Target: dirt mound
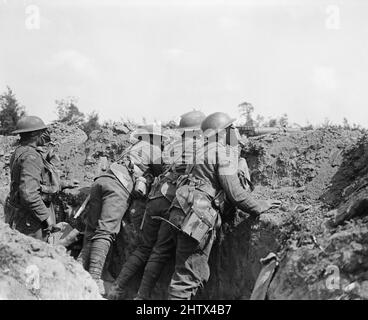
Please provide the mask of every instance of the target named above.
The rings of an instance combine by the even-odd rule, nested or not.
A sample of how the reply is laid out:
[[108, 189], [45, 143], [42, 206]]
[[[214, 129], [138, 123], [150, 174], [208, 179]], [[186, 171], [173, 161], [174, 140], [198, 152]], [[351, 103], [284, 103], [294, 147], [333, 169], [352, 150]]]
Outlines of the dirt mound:
[[8, 187], [10, 182], [9, 169], [9, 164], [11, 156], [15, 148], [15, 144], [17, 140], [16, 137], [10, 136], [0, 136], [0, 215], [2, 206], [4, 200], [8, 192]]
[[3, 213], [4, 202], [9, 191], [10, 178], [9, 165], [10, 159], [13, 152], [15, 148], [15, 144], [18, 138], [11, 136], [0, 136], [0, 221], [3, 220], [4, 211]]
[[347, 130], [331, 128], [318, 129], [318, 130], [269, 135], [265, 137], [251, 138], [243, 149], [242, 154], [247, 158], [251, 171], [252, 178], [255, 183], [277, 188], [288, 186], [299, 188], [305, 188], [304, 195], [312, 199], [317, 199], [322, 195], [324, 190], [330, 183], [332, 178], [337, 171], [342, 162], [345, 149], [355, 143], [362, 134], [358, 131]]
[[[334, 175], [324, 182], [328, 187], [320, 197], [320, 201], [327, 204], [335, 210], [329, 211], [322, 205], [320, 214], [318, 216], [319, 226], [314, 225], [309, 221], [303, 229], [291, 231], [288, 243], [283, 249], [284, 256], [278, 271], [271, 285], [270, 292], [270, 299], [368, 299], [368, 276], [367, 249], [368, 231], [367, 227], [368, 217], [368, 170], [367, 166], [368, 152], [368, 137], [362, 134], [356, 142], [345, 147], [341, 152], [340, 166], [335, 171]], [[330, 219], [334, 224], [335, 228], [327, 228]], [[296, 221], [303, 221], [305, 214]], [[310, 232], [306, 234], [306, 231], [309, 226]]]
[[0, 299], [40, 299], [44, 300], [63, 299], [101, 299], [97, 286], [88, 273], [84, 271], [80, 264], [66, 254], [64, 247], [58, 246], [54, 247], [29, 237], [23, 235], [16, 231], [12, 230], [6, 225], [0, 221]]
[[355, 199], [360, 197], [359, 193], [365, 190], [368, 183], [368, 142], [367, 144], [368, 139], [367, 135], [362, 135], [356, 143], [352, 144], [347, 148], [345, 150], [343, 154], [343, 160], [332, 180], [328, 189], [322, 196], [322, 199], [334, 206], [339, 205], [351, 199]]
[[368, 219], [367, 218], [357, 221], [352, 221], [332, 232], [327, 232], [318, 238], [318, 246], [313, 243], [303, 245], [299, 247], [289, 247], [285, 256], [282, 260], [277, 273], [271, 284], [269, 292], [271, 299], [368, 299], [368, 253], [367, 249], [368, 233], [367, 225]]

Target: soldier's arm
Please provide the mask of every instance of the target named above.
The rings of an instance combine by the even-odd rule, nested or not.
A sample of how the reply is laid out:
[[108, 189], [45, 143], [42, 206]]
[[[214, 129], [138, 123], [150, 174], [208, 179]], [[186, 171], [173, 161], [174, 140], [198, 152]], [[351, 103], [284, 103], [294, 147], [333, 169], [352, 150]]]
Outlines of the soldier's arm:
[[252, 215], [259, 215], [263, 210], [260, 202], [256, 201], [242, 186], [237, 173], [238, 171], [238, 160], [232, 161], [229, 159], [220, 159], [218, 166], [218, 173], [220, 184], [230, 202], [241, 210], [248, 213]]
[[19, 194], [23, 205], [33, 211], [40, 221], [46, 220], [49, 216], [50, 212], [42, 200], [40, 191], [41, 187], [40, 183], [42, 178], [41, 179], [42, 166], [43, 166], [41, 158], [34, 155], [28, 155], [23, 159], [22, 164], [20, 175]]

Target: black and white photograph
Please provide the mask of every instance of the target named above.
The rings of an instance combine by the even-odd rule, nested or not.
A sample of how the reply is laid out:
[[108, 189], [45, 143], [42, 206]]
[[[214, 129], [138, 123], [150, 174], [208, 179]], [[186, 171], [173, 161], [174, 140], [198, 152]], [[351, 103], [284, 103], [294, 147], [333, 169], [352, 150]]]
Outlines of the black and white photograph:
[[115, 300], [118, 308], [139, 318], [194, 318], [207, 315], [226, 318], [235, 314], [235, 307], [246, 315], [238, 301], [250, 300], [368, 300], [368, 2], [361, 0], [0, 0], [0, 300], [102, 300]]

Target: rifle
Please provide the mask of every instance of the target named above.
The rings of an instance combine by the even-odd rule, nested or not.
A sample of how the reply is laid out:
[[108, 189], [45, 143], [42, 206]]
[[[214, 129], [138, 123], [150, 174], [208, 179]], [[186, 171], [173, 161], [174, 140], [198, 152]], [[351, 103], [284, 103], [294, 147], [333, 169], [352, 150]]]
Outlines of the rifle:
[[88, 202], [89, 202], [90, 198], [90, 194], [89, 194], [84, 201], [81, 206], [78, 210], [76, 214], [74, 215], [74, 219], [77, 219], [85, 209]]
[[238, 126], [237, 128], [239, 132], [241, 135], [252, 136], [259, 136], [267, 134], [277, 133], [294, 132], [299, 132], [302, 130], [299, 128], [277, 127], [264, 127], [244, 126]]

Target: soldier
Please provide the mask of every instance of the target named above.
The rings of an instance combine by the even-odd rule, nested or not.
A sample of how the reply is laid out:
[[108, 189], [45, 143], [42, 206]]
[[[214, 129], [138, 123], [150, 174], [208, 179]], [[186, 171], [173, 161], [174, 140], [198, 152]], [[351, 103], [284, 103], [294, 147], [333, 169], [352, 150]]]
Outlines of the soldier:
[[41, 148], [51, 141], [50, 134], [45, 124], [39, 117], [33, 116], [25, 116], [18, 121], [14, 134], [20, 134], [20, 139], [19, 144], [12, 156], [10, 162], [11, 179], [10, 192], [6, 202], [5, 211], [6, 218], [11, 227], [27, 235], [43, 241], [47, 241], [55, 223], [55, 213], [53, 209], [53, 197], [61, 188], [59, 177], [57, 172], [52, 164], [52, 158]]
[[155, 177], [162, 173], [162, 141], [166, 138], [160, 130], [151, 126], [137, 131], [134, 135], [140, 140], [128, 149], [118, 161], [112, 164], [106, 172], [95, 179], [90, 192], [90, 199], [86, 209], [85, 220], [86, 225], [83, 248], [78, 259], [82, 261], [84, 267], [96, 281], [99, 287], [101, 294], [105, 293], [101, 275], [109, 249], [116, 236], [119, 232], [123, 217], [129, 206], [132, 199], [142, 199], [146, 196]]
[[108, 295], [109, 299], [122, 299], [126, 293], [126, 287], [130, 279], [140, 270], [144, 267], [150, 255], [157, 238], [161, 222], [160, 217], [168, 219], [168, 210], [175, 196], [176, 186], [179, 177], [185, 173], [187, 165], [193, 163], [196, 145], [195, 142], [200, 136], [200, 125], [206, 115], [199, 111], [192, 111], [182, 115], [179, 125], [179, 129], [181, 133], [180, 139], [175, 141], [168, 149], [165, 153], [165, 162], [167, 165], [165, 172], [159, 178], [153, 187], [149, 195], [143, 222], [143, 241], [129, 257], [110, 291]]
[[[221, 217], [218, 211], [222, 211], [223, 201], [218, 201], [223, 193], [236, 207], [253, 216], [257, 216], [271, 208], [275, 208], [280, 205], [280, 201], [268, 200], [256, 201], [242, 188], [237, 174], [238, 170], [238, 154], [226, 146], [229, 142], [229, 137], [234, 136], [232, 123], [236, 119], [231, 119], [226, 113], [218, 112], [206, 117], [200, 126], [208, 140], [196, 155], [197, 163], [187, 168], [187, 178], [177, 190], [175, 198], [169, 212], [169, 222], [161, 224], [159, 236], [145, 269], [141, 285], [138, 294], [138, 299], [148, 299], [155, 284], [159, 277], [164, 266], [171, 257], [175, 255], [175, 270], [169, 286], [169, 299], [191, 299], [209, 278], [208, 260], [217, 229], [221, 224]], [[234, 146], [234, 141], [229, 143]]]

